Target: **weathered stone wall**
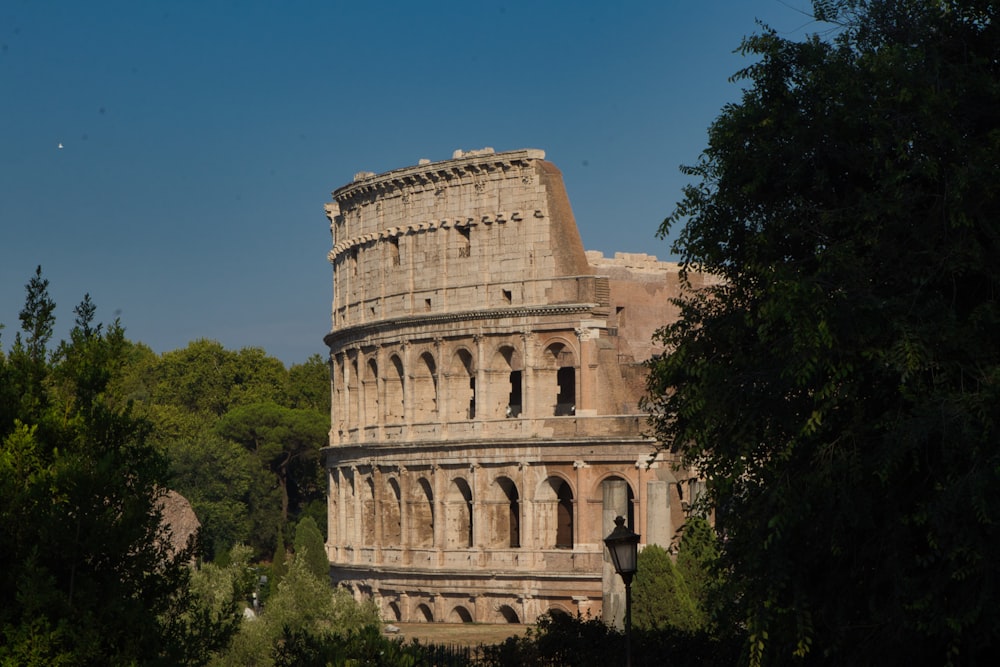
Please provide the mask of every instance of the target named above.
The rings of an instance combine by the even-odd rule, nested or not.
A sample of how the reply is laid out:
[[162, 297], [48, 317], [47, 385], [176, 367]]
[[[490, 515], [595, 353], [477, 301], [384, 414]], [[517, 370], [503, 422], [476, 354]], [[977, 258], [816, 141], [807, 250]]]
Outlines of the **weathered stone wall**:
[[668, 300], [678, 292], [677, 267], [644, 255], [617, 255], [611, 259], [584, 251], [558, 170], [536, 149], [495, 154], [488, 149], [376, 175], [362, 172], [327, 205], [334, 245], [329, 255], [334, 276], [332, 329], [325, 339], [331, 354], [332, 397], [330, 446], [324, 451], [329, 480], [329, 553], [333, 578], [362, 595], [372, 595], [389, 619], [531, 622], [549, 610], [598, 614], [617, 584], [601, 543], [617, 514], [626, 515], [635, 530], [665, 542], [683, 519], [681, 500], [689, 493], [690, 475], [671, 472], [668, 462], [649, 460], [655, 445], [643, 436], [645, 421], [637, 406], [645, 381], [641, 362], [658, 350], [650, 340], [653, 331], [675, 315]]

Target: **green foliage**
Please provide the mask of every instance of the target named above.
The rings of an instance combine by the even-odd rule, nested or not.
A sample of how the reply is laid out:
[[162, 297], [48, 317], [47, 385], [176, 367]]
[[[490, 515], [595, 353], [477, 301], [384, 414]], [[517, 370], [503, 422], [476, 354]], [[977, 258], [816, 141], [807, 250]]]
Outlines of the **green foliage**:
[[87, 296], [76, 310], [78, 318], [69, 338], [50, 357], [46, 348], [54, 323], [53, 306], [40, 270], [28, 285], [28, 299], [21, 318], [24, 336], [18, 335], [9, 359], [1, 357], [3, 377], [12, 379], [19, 392], [0, 394], [5, 403], [0, 413], [0, 597], [0, 663], [25, 665], [204, 664], [211, 649], [224, 644], [233, 626], [226, 619], [204, 613], [187, 589], [194, 546], [173, 553], [157, 502], [167, 483], [167, 461], [148, 441], [149, 423], [106, 398], [107, 386], [121, 365], [125, 334], [117, 322], [107, 329], [93, 323], [94, 307]]
[[701, 619], [697, 627], [702, 628], [714, 614], [716, 603], [715, 598], [722, 581], [718, 571], [719, 546], [715, 530], [705, 518], [698, 516], [690, 516], [684, 524], [677, 555], [676, 566], [677, 573], [684, 581], [692, 602]]
[[[154, 427], [150, 440], [170, 459], [174, 488], [190, 500], [202, 524], [207, 557], [223, 556], [233, 544], [250, 544], [261, 558], [271, 557], [276, 530], [288, 520], [307, 515], [325, 526], [325, 482], [317, 451], [327, 443], [329, 416], [329, 371], [318, 355], [286, 372], [282, 363], [254, 347], [232, 352], [213, 341], [198, 339], [183, 349], [156, 355], [146, 347], [123, 341], [122, 365], [113, 374], [107, 396], [119, 406], [133, 400], [136, 412], [149, 419]], [[264, 436], [268, 437], [255, 443], [248, 440]], [[287, 450], [280, 441], [287, 437]]]
[[358, 604], [345, 589], [331, 589], [327, 576], [321, 579], [312, 574], [304, 560], [296, 559], [289, 562], [288, 571], [269, 598], [261, 615], [257, 618], [244, 620], [239, 633], [227, 650], [217, 655], [212, 664], [220, 666], [253, 665], [265, 667], [275, 664], [275, 657], [281, 658], [278, 664], [289, 664], [290, 655], [319, 655], [327, 645], [342, 643], [336, 638], [348, 636], [370, 627], [381, 628], [377, 611], [372, 603]]
[[683, 577], [667, 552], [659, 545], [648, 545], [638, 556], [637, 573], [632, 586], [633, 604], [632, 621], [635, 628], [641, 630], [654, 630], [669, 627], [690, 631], [697, 630], [705, 624], [703, 614], [695, 602]]
[[216, 429], [219, 434], [242, 445], [258, 459], [260, 463], [274, 474], [281, 496], [282, 521], [287, 521], [290, 509], [297, 510], [303, 501], [325, 489], [318, 463], [319, 448], [325, 443], [329, 428], [329, 417], [312, 410], [286, 408], [273, 403], [254, 403], [233, 408], [219, 419]]
[[832, 664], [984, 663], [1000, 638], [993, 556], [1000, 551], [1000, 459], [996, 418], [1000, 397], [1000, 189], [1000, 125], [1000, 38], [994, 1], [901, 0], [821, 3], [823, 16], [840, 24], [829, 41], [816, 36], [795, 43], [766, 28], [742, 45], [754, 62], [737, 76], [745, 88], [741, 102], [727, 106], [709, 130], [709, 146], [688, 173], [696, 179], [660, 232], [683, 224], [675, 247], [687, 271], [706, 270], [717, 282], [689, 272], [690, 290], [677, 301], [682, 319], [658, 333], [670, 354], [651, 362], [648, 407], [657, 436], [705, 474], [723, 541], [722, 562], [729, 588], [726, 626], [748, 628], [747, 658], [753, 663], [820, 662]]
[[301, 519], [296, 526], [293, 547], [296, 559], [302, 559], [305, 563], [308, 570], [320, 580], [327, 580], [329, 576], [330, 563], [326, 554], [325, 541], [314, 520], [308, 516]]

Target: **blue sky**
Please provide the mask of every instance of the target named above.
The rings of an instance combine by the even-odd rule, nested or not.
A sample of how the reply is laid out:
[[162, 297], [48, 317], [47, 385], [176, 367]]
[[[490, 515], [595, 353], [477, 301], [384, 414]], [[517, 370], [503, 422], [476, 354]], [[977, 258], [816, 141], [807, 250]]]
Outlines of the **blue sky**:
[[6, 0], [0, 4], [0, 319], [3, 350], [12, 344], [27, 281], [40, 264], [57, 305], [57, 339], [66, 336], [75, 306], [89, 291], [102, 322], [120, 316], [129, 337], [163, 353], [204, 337], [234, 349], [255, 345], [291, 365], [325, 350], [321, 337], [329, 330], [332, 271], [325, 257], [331, 243], [322, 205], [359, 170], [379, 172], [452, 156], [453, 150], [540, 148], [561, 169], [586, 248], [605, 252], [644, 252], [670, 259], [669, 243], [655, 238], [656, 227], [672, 209], [686, 181], [677, 167], [695, 162], [705, 142], [707, 128], [724, 104], [740, 96], [729, 76], [748, 63], [734, 51], [760, 18], [786, 36], [816, 29], [804, 14], [809, 0], [557, 1], [311, 2], [190, 1], [146, 2]]

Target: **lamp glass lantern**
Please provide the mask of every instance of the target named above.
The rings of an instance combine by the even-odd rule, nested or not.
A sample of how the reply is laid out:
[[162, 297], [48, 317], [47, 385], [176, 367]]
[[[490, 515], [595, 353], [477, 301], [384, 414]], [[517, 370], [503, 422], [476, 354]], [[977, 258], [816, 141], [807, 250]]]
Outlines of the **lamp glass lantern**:
[[609, 552], [616, 573], [620, 575], [626, 584], [630, 583], [637, 570], [637, 553], [640, 536], [625, 526], [625, 518], [619, 515], [615, 519], [616, 528], [603, 540]]

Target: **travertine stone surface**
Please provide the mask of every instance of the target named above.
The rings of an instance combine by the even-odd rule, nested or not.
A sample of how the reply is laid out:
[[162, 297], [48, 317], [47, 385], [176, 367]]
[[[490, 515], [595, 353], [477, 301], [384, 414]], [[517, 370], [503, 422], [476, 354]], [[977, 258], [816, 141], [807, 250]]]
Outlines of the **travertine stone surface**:
[[626, 515], [634, 531], [668, 542], [683, 519], [683, 507], [698, 487], [695, 477], [651, 456], [655, 444], [643, 436], [646, 419], [637, 408], [645, 377], [641, 362], [660, 351], [650, 340], [654, 331], [677, 316], [668, 300], [678, 294], [678, 267], [647, 255], [585, 253], [558, 169], [537, 149], [504, 152], [482, 149], [377, 175], [361, 171], [325, 205], [332, 235], [333, 296], [331, 329], [325, 338], [331, 357], [332, 396], [330, 445], [323, 451], [329, 480], [328, 549], [333, 579], [362, 596], [372, 596], [390, 621], [534, 622], [541, 613], [558, 611], [615, 617], [621, 598], [620, 581], [607, 561], [602, 544], [617, 514]]

